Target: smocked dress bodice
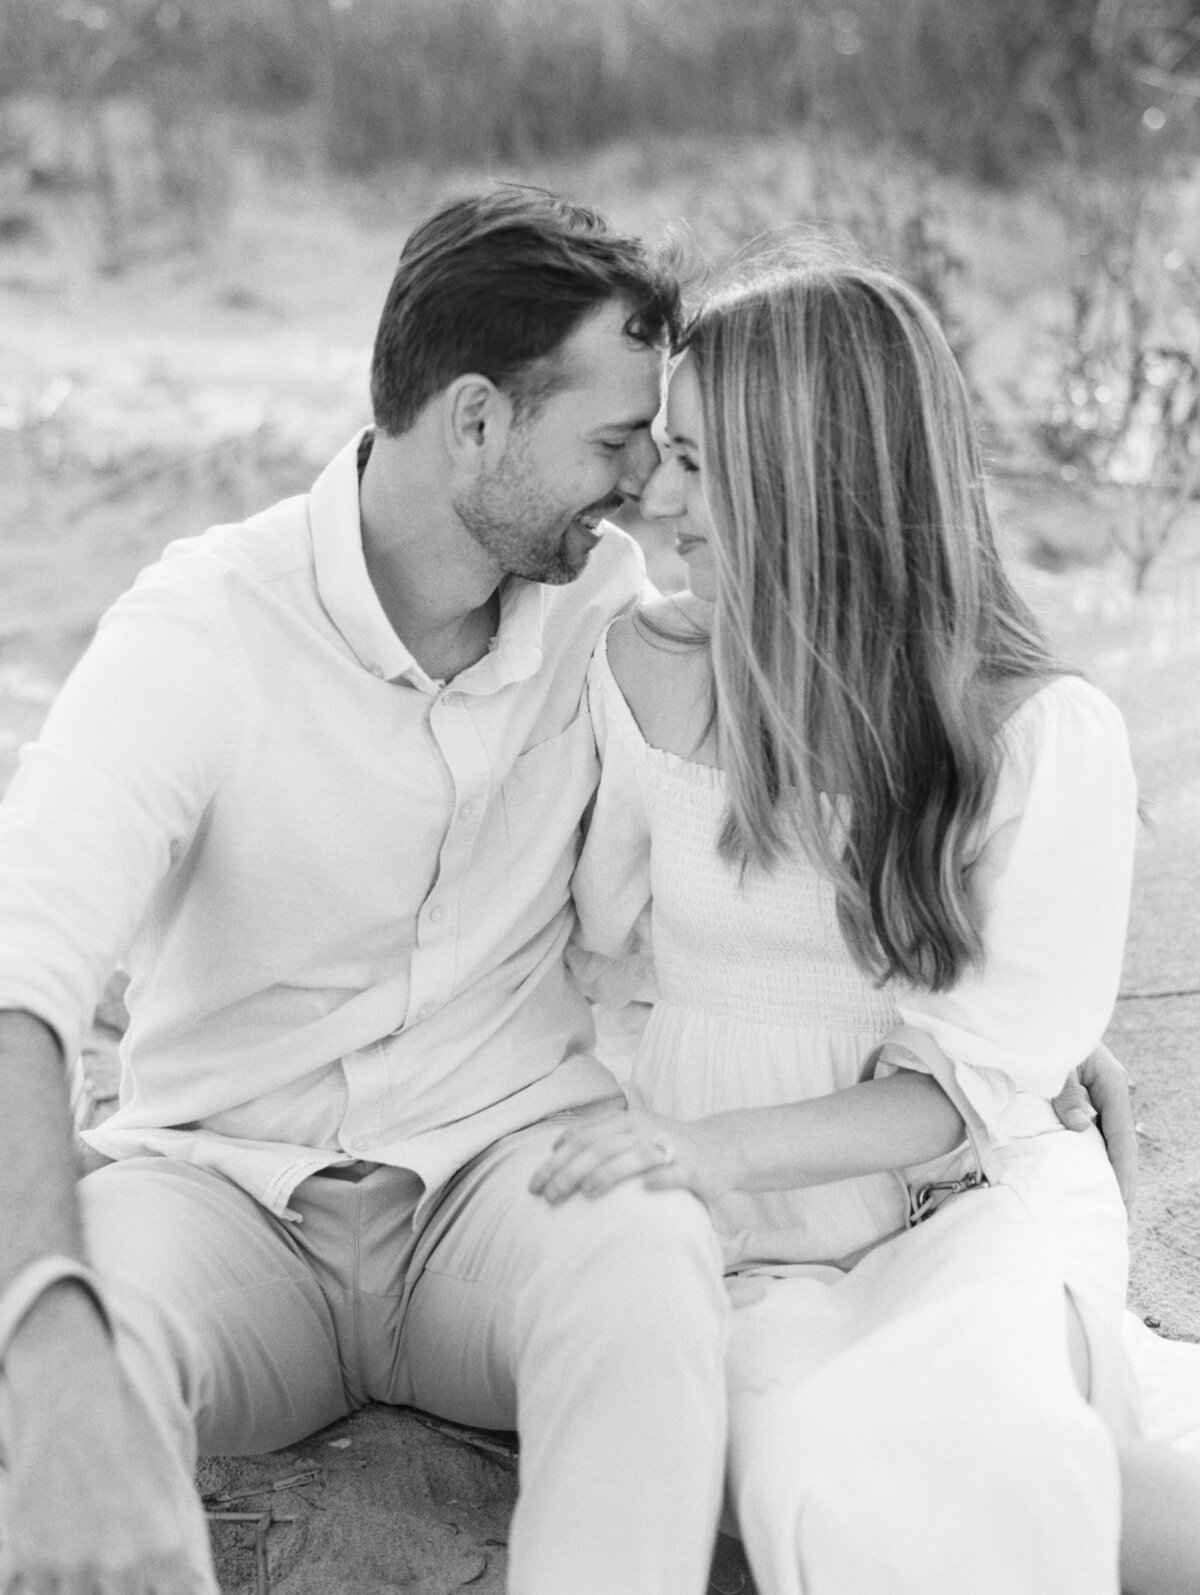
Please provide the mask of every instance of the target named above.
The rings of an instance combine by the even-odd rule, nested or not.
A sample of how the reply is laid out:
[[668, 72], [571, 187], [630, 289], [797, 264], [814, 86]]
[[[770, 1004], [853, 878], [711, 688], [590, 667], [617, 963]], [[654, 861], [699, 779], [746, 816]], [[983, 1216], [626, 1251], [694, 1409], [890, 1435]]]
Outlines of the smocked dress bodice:
[[716, 859], [716, 843], [726, 803], [723, 772], [644, 745], [644, 810], [653, 839], [649, 870], [654, 958], [659, 1000], [728, 1020], [834, 1034], [874, 1033], [896, 1023], [896, 1003], [848, 959], [837, 927], [832, 889], [802, 855], [794, 855], [773, 871], [740, 871]]

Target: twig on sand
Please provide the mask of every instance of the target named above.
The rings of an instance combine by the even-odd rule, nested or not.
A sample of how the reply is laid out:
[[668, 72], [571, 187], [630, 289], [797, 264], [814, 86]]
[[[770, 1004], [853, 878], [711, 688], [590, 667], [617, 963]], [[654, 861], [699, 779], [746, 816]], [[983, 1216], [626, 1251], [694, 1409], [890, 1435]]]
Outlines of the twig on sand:
[[256, 1528], [255, 1541], [256, 1595], [269, 1595], [269, 1569], [267, 1555], [267, 1533], [272, 1521], [272, 1514], [269, 1510], [260, 1519]]
[[412, 1408], [406, 1408], [407, 1414], [423, 1426], [435, 1432], [512, 1466], [517, 1460], [518, 1448], [515, 1443], [500, 1439], [497, 1435], [483, 1432], [436, 1418], [431, 1415]]
[[218, 1507], [240, 1500], [252, 1498], [259, 1495], [293, 1489], [316, 1481], [320, 1476], [321, 1469], [313, 1468], [253, 1487], [245, 1488], [204, 1498], [211, 1504]]
[[225, 1522], [240, 1522], [259, 1523], [265, 1518], [269, 1524], [286, 1524], [295, 1523], [299, 1518], [295, 1515], [275, 1515], [271, 1510], [264, 1512], [237, 1512], [209, 1511], [204, 1514], [208, 1521]]
[[256, 1512], [205, 1511], [206, 1519], [211, 1522], [250, 1523], [255, 1524], [255, 1558], [256, 1578], [255, 1595], [270, 1595], [270, 1582], [267, 1552], [267, 1534], [272, 1524], [289, 1524], [298, 1521], [294, 1515], [276, 1515], [272, 1507], [264, 1511]]
[[1190, 997], [1200, 995], [1200, 987], [1151, 991], [1125, 991], [1118, 994], [1117, 1002], [1138, 1001], [1146, 1001]]

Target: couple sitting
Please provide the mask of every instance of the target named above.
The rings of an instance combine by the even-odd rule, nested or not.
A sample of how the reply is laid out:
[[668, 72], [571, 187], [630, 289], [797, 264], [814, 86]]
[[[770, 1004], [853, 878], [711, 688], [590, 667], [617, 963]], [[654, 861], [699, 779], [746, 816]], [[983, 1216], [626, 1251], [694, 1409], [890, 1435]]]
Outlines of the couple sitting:
[[[1195, 1474], [1144, 1441], [1119, 1345], [1125, 1266], [1124, 1209], [1098, 1133], [1060, 1129], [1048, 1101], [1099, 1040], [1116, 994], [1136, 808], [1123, 727], [1109, 703], [1053, 659], [995, 556], [962, 383], [934, 320], [907, 288], [872, 270], [764, 269], [681, 326], [676, 285], [590, 212], [511, 189], [448, 206], [409, 238], [383, 311], [371, 374], [375, 427], [334, 459], [308, 495], [171, 548], [108, 613], [0, 808], [0, 1064], [0, 1304], [9, 1589], [166, 1595], [216, 1589], [192, 1473], [197, 1453], [256, 1453], [294, 1442], [369, 1400], [411, 1404], [472, 1425], [520, 1428], [522, 1482], [510, 1542], [510, 1587], [521, 1595], [697, 1595], [704, 1587], [725, 1480], [762, 1591], [1098, 1595], [1126, 1587], [1167, 1592], [1196, 1578]], [[102, 1165], [76, 1186], [62, 1078], [109, 968], [121, 958], [132, 971], [119, 1111], [88, 1138]], [[625, 1107], [593, 1053], [585, 983], [602, 996], [656, 998]], [[639, 551], [602, 517], [639, 497], [645, 514], [676, 521], [691, 593], [646, 604]], [[676, 351], [659, 458], [652, 436], [665, 346]], [[1122, 1111], [1119, 1070], [1089, 1067], [1101, 1103]]]

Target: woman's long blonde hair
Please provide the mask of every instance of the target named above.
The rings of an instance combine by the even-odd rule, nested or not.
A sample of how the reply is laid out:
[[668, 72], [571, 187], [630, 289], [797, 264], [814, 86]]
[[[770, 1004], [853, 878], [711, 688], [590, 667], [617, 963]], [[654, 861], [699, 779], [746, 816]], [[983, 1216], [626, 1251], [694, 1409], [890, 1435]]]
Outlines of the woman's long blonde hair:
[[981, 465], [965, 383], [935, 317], [910, 288], [882, 270], [838, 264], [772, 267], [709, 301], [685, 337], [702, 396], [706, 490], [719, 534], [714, 540], [717, 580], [712, 649], [719, 746], [729, 792], [719, 851], [731, 862], [769, 867], [799, 844], [834, 883], [840, 925], [857, 963], [880, 978], [898, 977], [936, 991], [953, 982], [982, 951], [964, 875], [995, 785], [998, 726], [1015, 701], [1061, 670], [1002, 568], [985, 500]]

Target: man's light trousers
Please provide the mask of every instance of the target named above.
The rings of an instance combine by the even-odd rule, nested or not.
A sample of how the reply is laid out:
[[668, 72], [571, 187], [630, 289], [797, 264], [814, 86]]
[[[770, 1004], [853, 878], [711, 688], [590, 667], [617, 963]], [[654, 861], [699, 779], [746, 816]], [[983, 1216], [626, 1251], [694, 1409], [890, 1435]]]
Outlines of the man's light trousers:
[[[371, 1400], [412, 1405], [469, 1425], [520, 1430], [520, 1493], [510, 1538], [509, 1588], [516, 1595], [698, 1595], [706, 1586], [720, 1501], [725, 1436], [724, 1349], [726, 1307], [719, 1253], [704, 1207], [684, 1193], [649, 1193], [631, 1182], [595, 1201], [576, 1196], [557, 1209], [528, 1193], [529, 1179], [564, 1126], [553, 1119], [502, 1140], [460, 1173], [417, 1233], [411, 1219], [423, 1189], [411, 1172], [371, 1164], [309, 1178], [292, 1197], [300, 1223], [279, 1221], [221, 1176], [166, 1158], [135, 1158], [100, 1169], [81, 1183], [90, 1254], [110, 1293], [122, 1353], [135, 1385], [172, 1433], [187, 1489], [197, 1454], [254, 1454], [290, 1445]], [[204, 1525], [196, 1504], [197, 1566], [214, 1592]]]

